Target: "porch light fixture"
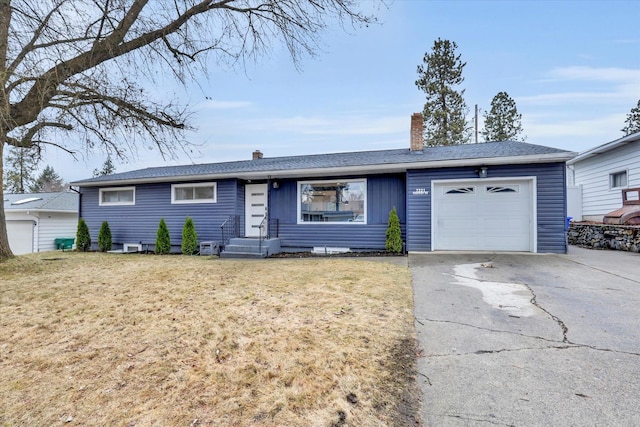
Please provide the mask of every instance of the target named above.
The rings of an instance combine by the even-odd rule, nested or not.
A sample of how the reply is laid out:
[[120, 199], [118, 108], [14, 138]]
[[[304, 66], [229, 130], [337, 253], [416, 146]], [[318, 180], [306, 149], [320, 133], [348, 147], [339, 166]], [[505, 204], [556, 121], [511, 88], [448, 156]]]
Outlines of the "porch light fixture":
[[479, 170], [477, 170], [477, 171], [479, 178], [487, 178], [488, 174], [488, 167], [486, 166], [481, 166]]
[[273, 181], [272, 186], [274, 189], [278, 189], [279, 188], [279, 184], [278, 181]]

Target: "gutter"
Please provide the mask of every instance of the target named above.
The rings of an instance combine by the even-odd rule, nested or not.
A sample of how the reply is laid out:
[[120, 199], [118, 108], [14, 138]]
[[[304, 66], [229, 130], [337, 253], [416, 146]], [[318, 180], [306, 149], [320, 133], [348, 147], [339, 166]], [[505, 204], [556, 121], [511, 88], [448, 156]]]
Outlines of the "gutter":
[[467, 166], [471, 167], [496, 165], [564, 162], [574, 157], [576, 153], [568, 152], [546, 154], [503, 157], [495, 157], [454, 160], [442, 160], [384, 164], [376, 164], [356, 166], [341, 166], [321, 168], [312, 168], [285, 170], [280, 171], [276, 170], [219, 173], [209, 174], [136, 178], [132, 179], [110, 180], [87, 182], [77, 181], [70, 184], [82, 187], [99, 187], [145, 183], [180, 182], [199, 180], [214, 180], [234, 178], [243, 179], [276, 179], [300, 177], [312, 177], [332, 175], [346, 175], [372, 173], [403, 173], [409, 170], [420, 169], [429, 169]]
[[577, 155], [572, 159], [566, 162], [569, 166], [577, 162], [593, 157], [597, 155], [602, 154], [629, 143], [640, 141], [640, 132], [636, 132], [638, 133], [631, 134], [610, 142], [586, 151]]

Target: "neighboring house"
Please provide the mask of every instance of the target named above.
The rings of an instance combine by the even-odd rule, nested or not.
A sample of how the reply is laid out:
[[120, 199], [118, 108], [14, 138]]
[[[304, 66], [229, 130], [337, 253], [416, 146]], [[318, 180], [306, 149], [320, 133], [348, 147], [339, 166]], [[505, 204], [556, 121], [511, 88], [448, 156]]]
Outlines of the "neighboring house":
[[422, 117], [415, 113], [412, 117], [410, 149], [401, 149], [268, 158], [256, 150], [252, 160], [208, 164], [148, 168], [74, 182], [81, 194], [81, 216], [87, 221], [94, 243], [102, 221], [109, 221], [114, 243], [139, 243], [153, 250], [159, 219], [164, 218], [170, 231], [172, 244], [179, 250], [182, 228], [186, 215], [193, 218], [200, 241], [222, 241], [221, 224], [238, 217], [240, 236], [258, 237], [263, 233], [278, 238], [283, 250], [292, 251], [326, 247], [356, 250], [384, 250], [389, 210], [396, 206], [407, 251], [464, 250], [543, 252], [566, 253], [566, 161], [576, 155], [566, 151], [514, 141], [422, 148]]
[[589, 221], [602, 221], [605, 214], [622, 207], [622, 189], [640, 187], [640, 132], [638, 132], [599, 146], [582, 153], [567, 162], [568, 172], [568, 185], [581, 188], [581, 199], [576, 202], [581, 208], [581, 216], [575, 219]]
[[55, 193], [4, 194], [4, 206], [9, 243], [13, 253], [17, 255], [35, 252], [47, 251], [56, 249], [55, 238], [74, 238], [76, 233], [78, 220], [79, 196], [76, 192], [57, 192]]

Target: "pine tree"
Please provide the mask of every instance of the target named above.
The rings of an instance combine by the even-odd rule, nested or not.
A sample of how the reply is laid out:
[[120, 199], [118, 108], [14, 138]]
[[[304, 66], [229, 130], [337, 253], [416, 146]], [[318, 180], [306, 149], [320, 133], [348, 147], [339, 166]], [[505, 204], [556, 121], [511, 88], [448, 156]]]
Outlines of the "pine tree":
[[484, 129], [481, 133], [486, 141], [505, 141], [510, 140], [519, 141], [524, 141], [523, 130], [521, 123], [521, 114], [518, 113], [515, 101], [505, 92], [500, 92], [491, 100], [491, 108], [489, 112], [485, 112], [484, 117]]
[[84, 219], [80, 218], [78, 224], [76, 238], [76, 250], [84, 252], [89, 251], [91, 247], [91, 239], [88, 227]]
[[402, 251], [402, 240], [400, 223], [398, 215], [395, 207], [393, 207], [389, 214], [388, 223], [388, 227], [386, 233], [386, 241], [385, 248], [388, 252], [399, 253]]
[[168, 228], [164, 219], [161, 218], [157, 232], [157, 237], [155, 247], [155, 254], [169, 254], [171, 251], [171, 247], [170, 236]]
[[194, 223], [191, 217], [187, 216], [183, 227], [182, 236], [182, 253], [186, 255], [192, 255], [198, 252], [198, 240], [196, 231]]
[[8, 193], [21, 194], [26, 193], [35, 180], [33, 175], [37, 168], [39, 158], [39, 154], [35, 149], [15, 147], [9, 146], [5, 161], [5, 174], [4, 178], [3, 191]]
[[112, 249], [112, 235], [107, 221], [103, 221], [101, 227], [99, 231], [98, 240], [98, 247], [101, 252], [106, 252]]
[[102, 176], [109, 175], [115, 172], [115, 167], [112, 162], [112, 161], [109, 155], [103, 164], [101, 169], [96, 168], [93, 172], [93, 176], [96, 177]]
[[64, 191], [65, 186], [63, 180], [51, 166], [46, 166], [45, 168], [38, 177], [35, 181], [30, 187], [30, 192], [55, 192]]
[[461, 62], [461, 55], [456, 55], [457, 44], [448, 40], [437, 39], [434, 43], [431, 53], [425, 53], [423, 60], [423, 65], [418, 65], [417, 70], [419, 77], [415, 85], [427, 95], [423, 113], [425, 136], [425, 144], [430, 146], [443, 145], [452, 145], [470, 142], [470, 133], [466, 119], [467, 107], [463, 97], [465, 90], [455, 90], [464, 80], [462, 73], [466, 63]]
[[640, 132], [640, 99], [636, 107], [632, 108], [625, 121], [625, 127], [621, 130], [626, 134], [624, 135], [629, 135], [633, 133]]

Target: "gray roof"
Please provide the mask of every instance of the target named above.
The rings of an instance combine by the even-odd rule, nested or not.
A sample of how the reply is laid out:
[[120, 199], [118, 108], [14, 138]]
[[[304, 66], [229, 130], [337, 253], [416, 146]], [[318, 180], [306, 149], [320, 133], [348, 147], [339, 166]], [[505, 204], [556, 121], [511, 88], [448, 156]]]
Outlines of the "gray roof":
[[632, 143], [636, 143], [640, 141], [640, 132], [634, 133], [604, 144], [598, 146], [583, 152], [566, 163], [573, 164], [587, 159], [607, 152]]
[[515, 141], [501, 141], [484, 143], [449, 146], [427, 147], [421, 152], [413, 152], [408, 149], [401, 149], [277, 157], [266, 157], [253, 160], [177, 166], [154, 167], [92, 178], [74, 182], [73, 185], [90, 186], [109, 184], [124, 184], [128, 182], [173, 181], [188, 179], [234, 177], [252, 179], [271, 177], [314, 176], [331, 173], [358, 173], [382, 171], [394, 171], [398, 172], [413, 169], [485, 164], [518, 163], [539, 163], [555, 161], [565, 161], [573, 157], [575, 153], [554, 148]]
[[74, 192], [55, 192], [53, 193], [38, 193], [16, 194], [4, 194], [3, 197], [5, 211], [22, 211], [26, 210], [35, 211], [78, 212], [79, 200], [79, 195]]

